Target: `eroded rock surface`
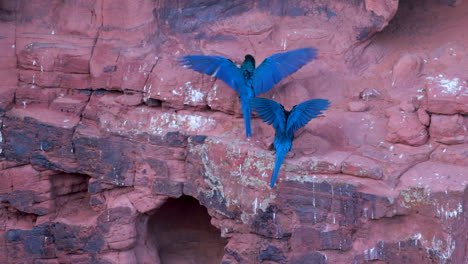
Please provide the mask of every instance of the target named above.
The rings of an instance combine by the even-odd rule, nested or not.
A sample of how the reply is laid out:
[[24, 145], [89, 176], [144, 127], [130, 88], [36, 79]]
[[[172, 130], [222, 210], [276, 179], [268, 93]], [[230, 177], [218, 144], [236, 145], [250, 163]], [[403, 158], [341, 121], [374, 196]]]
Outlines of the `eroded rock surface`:
[[[0, 263], [188, 263], [192, 261], [220, 263], [467, 263], [468, 203], [468, 86], [467, 82], [468, 54], [467, 1], [441, 0], [395, 1], [350, 1], [330, 0], [308, 1], [132, 1], [82, 0], [78, 1], [4, 0], [0, 2], [0, 124]], [[254, 54], [258, 63], [271, 54], [306, 46], [318, 47], [319, 58], [284, 80], [263, 96], [277, 100], [288, 108], [308, 98], [326, 98], [332, 102], [331, 108], [297, 133], [291, 155], [285, 160], [274, 190], [267, 187], [274, 163], [274, 152], [269, 150], [275, 132], [258, 118], [252, 120], [253, 138], [246, 141], [237, 95], [221, 81], [180, 67], [176, 59], [183, 54], [208, 54], [225, 56], [239, 64], [246, 53]]]

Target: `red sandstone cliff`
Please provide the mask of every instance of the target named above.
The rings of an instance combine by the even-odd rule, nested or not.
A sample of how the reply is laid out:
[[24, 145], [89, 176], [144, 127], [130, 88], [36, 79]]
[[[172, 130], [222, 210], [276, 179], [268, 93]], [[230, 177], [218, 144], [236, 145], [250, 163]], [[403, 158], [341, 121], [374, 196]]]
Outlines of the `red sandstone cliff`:
[[[468, 2], [449, 0], [382, 1], [366, 0], [268, 1], [70, 0], [0, 0], [0, 150], [0, 263], [291, 263], [467, 263], [468, 205], [468, 71]], [[252, 121], [254, 138], [246, 141], [238, 99], [233, 91], [220, 81], [180, 67], [176, 58], [185, 54], [219, 54], [239, 62], [247, 52], [260, 60], [274, 53], [312, 45], [319, 49], [319, 58], [279, 84], [265, 95], [282, 103], [288, 108], [308, 98], [327, 98], [333, 103], [323, 118], [316, 119], [297, 133], [291, 156], [285, 161], [275, 188], [267, 187], [274, 160], [274, 153], [268, 149], [273, 139], [273, 129], [256, 118]]]

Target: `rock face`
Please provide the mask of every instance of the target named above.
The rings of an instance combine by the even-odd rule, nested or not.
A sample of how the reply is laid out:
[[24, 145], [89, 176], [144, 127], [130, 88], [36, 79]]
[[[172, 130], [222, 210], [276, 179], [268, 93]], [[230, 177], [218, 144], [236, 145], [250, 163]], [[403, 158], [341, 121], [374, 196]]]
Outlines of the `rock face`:
[[[0, 263], [100, 263], [294, 263], [467, 263], [468, 203], [468, 86], [467, 82], [468, 54], [467, 2], [450, 0], [384, 1], [361, 0], [275, 1], [221, 1], [81, 0], [77, 1], [3, 0], [0, 4], [0, 153]], [[254, 117], [252, 124], [254, 137], [246, 141], [237, 95], [223, 82], [180, 67], [176, 59], [183, 54], [209, 54], [225, 56], [239, 63], [248, 52], [260, 62], [270, 54], [307, 46], [318, 47], [319, 58], [284, 80], [263, 96], [280, 101], [287, 109], [307, 98], [328, 98], [332, 107], [297, 133], [291, 155], [284, 163], [275, 188], [269, 189], [268, 184], [274, 163], [274, 152], [269, 149], [274, 133], [271, 127]]]

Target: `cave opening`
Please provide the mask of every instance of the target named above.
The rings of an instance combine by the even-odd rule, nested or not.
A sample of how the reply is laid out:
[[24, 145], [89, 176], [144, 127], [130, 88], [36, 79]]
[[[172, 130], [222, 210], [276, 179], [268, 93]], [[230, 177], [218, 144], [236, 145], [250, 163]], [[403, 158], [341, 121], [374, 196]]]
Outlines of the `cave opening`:
[[207, 208], [199, 203], [197, 199], [189, 196], [183, 196], [179, 198], [170, 198], [152, 215], [148, 218], [148, 234], [158, 253], [161, 264], [179, 264], [192, 263], [217, 264], [221, 262], [224, 252], [224, 248], [228, 241], [221, 237], [220, 230], [210, 224], [211, 218], [208, 213]]

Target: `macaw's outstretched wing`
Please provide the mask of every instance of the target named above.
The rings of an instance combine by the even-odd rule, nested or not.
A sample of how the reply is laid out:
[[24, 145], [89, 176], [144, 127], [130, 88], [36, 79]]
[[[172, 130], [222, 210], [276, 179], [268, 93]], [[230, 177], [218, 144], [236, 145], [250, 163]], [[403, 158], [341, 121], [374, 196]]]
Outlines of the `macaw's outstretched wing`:
[[313, 100], [309, 100], [301, 103], [293, 107], [288, 117], [286, 128], [288, 130], [292, 130], [293, 133], [299, 129], [307, 124], [311, 119], [315, 118], [319, 115], [325, 110], [329, 107], [330, 103], [327, 99], [314, 99]]
[[242, 87], [244, 83], [243, 75], [240, 69], [230, 60], [220, 56], [189, 55], [187, 55], [180, 58], [179, 61], [182, 65], [188, 68], [217, 78], [222, 80], [228, 85], [238, 92]]
[[255, 94], [255, 96], [267, 92], [276, 84], [284, 78], [300, 69], [303, 66], [317, 57], [317, 49], [309, 47], [311, 48], [304, 48], [282, 53], [275, 54], [267, 58], [254, 70], [253, 83]]
[[273, 126], [275, 130], [285, 131], [285, 127], [286, 119], [284, 107], [280, 104], [272, 100], [264, 98], [252, 98], [251, 103], [252, 109], [261, 117], [263, 121]]

